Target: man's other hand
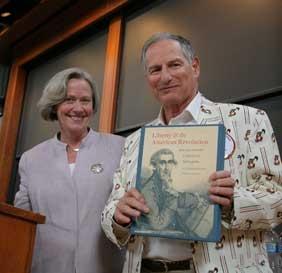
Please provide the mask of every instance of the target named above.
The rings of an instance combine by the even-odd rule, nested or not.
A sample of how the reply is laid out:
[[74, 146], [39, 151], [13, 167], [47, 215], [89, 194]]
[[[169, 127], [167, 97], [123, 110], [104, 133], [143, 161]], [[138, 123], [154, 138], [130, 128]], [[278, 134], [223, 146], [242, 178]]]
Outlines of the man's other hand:
[[132, 219], [138, 217], [143, 213], [148, 213], [149, 209], [146, 204], [145, 200], [143, 196], [137, 189], [133, 188], [128, 191], [125, 194], [119, 201], [116, 208], [114, 215], [114, 219], [118, 225], [127, 225], [131, 223]]
[[231, 178], [231, 175], [229, 171], [219, 171], [212, 173], [209, 178], [210, 183], [209, 194], [210, 200], [215, 203], [223, 206], [227, 206], [227, 207], [231, 205], [233, 201], [234, 188], [235, 182], [233, 178]]

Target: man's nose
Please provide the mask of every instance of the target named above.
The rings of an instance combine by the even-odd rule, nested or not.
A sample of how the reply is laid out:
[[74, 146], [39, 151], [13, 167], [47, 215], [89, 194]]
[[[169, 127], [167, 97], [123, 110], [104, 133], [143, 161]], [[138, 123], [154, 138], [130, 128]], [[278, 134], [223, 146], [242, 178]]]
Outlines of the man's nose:
[[168, 162], [164, 162], [164, 168], [167, 169], [168, 169], [168, 164], [169, 166]]
[[163, 68], [161, 72], [161, 81], [165, 83], [169, 82], [172, 78], [171, 74], [167, 68]]

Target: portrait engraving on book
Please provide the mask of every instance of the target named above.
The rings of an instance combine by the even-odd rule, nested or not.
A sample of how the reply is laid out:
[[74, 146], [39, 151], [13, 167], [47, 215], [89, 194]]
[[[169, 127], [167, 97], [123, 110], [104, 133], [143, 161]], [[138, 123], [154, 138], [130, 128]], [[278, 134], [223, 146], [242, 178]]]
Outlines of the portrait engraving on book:
[[141, 136], [141, 140], [138, 165], [137, 183], [137, 187], [143, 195], [150, 210], [149, 214], [143, 214], [134, 224], [132, 228], [133, 233], [151, 236], [155, 236], [182, 239], [205, 240], [213, 241], [217, 239], [220, 228], [220, 210], [218, 206], [211, 203], [209, 199], [207, 190], [209, 186], [208, 177], [211, 173], [219, 168], [223, 168], [223, 154], [221, 146], [222, 161], [218, 160], [218, 138], [222, 135], [224, 128], [216, 126], [167, 126], [165, 127], [144, 127]]

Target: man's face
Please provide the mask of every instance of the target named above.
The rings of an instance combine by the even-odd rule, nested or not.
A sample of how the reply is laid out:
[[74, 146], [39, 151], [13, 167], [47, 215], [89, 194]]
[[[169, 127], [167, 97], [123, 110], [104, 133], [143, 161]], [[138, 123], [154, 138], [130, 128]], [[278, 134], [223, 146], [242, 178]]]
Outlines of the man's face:
[[160, 179], [168, 184], [169, 184], [171, 179], [171, 175], [172, 169], [175, 163], [174, 164], [174, 159], [172, 154], [161, 154], [159, 157], [159, 159], [156, 164], [156, 171]]
[[198, 80], [200, 72], [199, 61], [196, 57], [190, 64], [183, 54], [180, 46], [178, 42], [173, 40], [162, 40], [153, 44], [147, 49], [146, 56], [146, 78], [153, 93], [156, 98], [164, 107], [172, 107], [175, 105], [179, 107], [188, 105], [198, 91]]

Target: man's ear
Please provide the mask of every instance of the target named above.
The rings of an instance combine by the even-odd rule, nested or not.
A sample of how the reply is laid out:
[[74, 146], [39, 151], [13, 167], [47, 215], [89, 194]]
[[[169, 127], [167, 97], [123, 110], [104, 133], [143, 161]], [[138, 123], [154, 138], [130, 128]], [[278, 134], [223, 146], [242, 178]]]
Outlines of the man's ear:
[[196, 77], [198, 78], [200, 75], [200, 60], [197, 56], [195, 57], [194, 58], [191, 65], [195, 76]]

